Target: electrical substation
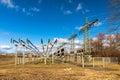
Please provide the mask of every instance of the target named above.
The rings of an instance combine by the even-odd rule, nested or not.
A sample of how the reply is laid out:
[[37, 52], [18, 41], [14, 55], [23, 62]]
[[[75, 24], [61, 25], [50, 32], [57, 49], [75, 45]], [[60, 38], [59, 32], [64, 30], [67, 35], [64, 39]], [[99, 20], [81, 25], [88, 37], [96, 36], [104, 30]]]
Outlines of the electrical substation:
[[[44, 43], [44, 40], [42, 39], [38, 42], [40, 42], [40, 46], [42, 46], [42, 51], [40, 51], [39, 47], [38, 47], [28, 39], [25, 40], [27, 41], [25, 41], [21, 39], [16, 40], [12, 38], [10, 42], [14, 45], [15, 49], [15, 63], [16, 67], [18, 65], [23, 65], [31, 63], [35, 63], [52, 64], [56, 64], [56, 62], [73, 63], [79, 65], [84, 68], [86, 66], [92, 65], [92, 67], [95, 67], [94, 60], [95, 59], [91, 54], [91, 50], [92, 50], [90, 42], [90, 32], [89, 32], [91, 27], [96, 23], [97, 23], [98, 19], [96, 19], [90, 22], [89, 23], [88, 18], [86, 18], [86, 21], [82, 28], [80, 30], [78, 34], [74, 34], [74, 33], [68, 38], [69, 42], [69, 43], [62, 42], [62, 44], [58, 44], [58, 40], [57, 39], [52, 43], [49, 38], [47, 43]], [[84, 41], [83, 46], [84, 47], [80, 48], [75, 49], [75, 42], [74, 42], [76, 37], [80, 36], [78, 35], [84, 35]], [[106, 58], [102, 58], [101, 61], [102, 61], [101, 66], [104, 67], [105, 67], [105, 60], [109, 60]], [[69, 45], [70, 46], [69, 51], [69, 53], [66, 52], [66, 48], [65, 45]], [[18, 52], [18, 48], [20, 47], [21, 49], [21, 53]]]

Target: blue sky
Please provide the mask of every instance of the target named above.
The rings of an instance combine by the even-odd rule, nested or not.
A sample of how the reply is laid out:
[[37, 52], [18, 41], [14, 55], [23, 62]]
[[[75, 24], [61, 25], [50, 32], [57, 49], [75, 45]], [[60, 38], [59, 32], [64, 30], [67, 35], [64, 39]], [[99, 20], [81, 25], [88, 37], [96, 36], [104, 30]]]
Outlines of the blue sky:
[[[48, 38], [49, 38], [53, 41], [54, 38], [62, 38], [64, 39], [69, 38], [72, 33], [74, 33], [78, 34], [79, 32], [79, 30], [78, 29], [85, 24], [85, 18], [88, 17], [89, 21], [96, 19], [96, 18], [100, 20], [99, 21], [97, 25], [92, 27], [90, 32], [90, 37], [94, 37], [100, 32], [106, 33], [106, 27], [107, 23], [106, 20], [108, 9], [108, 1], [110, 0], [0, 0], [0, 45], [9, 46], [10, 44], [10, 38], [13, 38], [17, 40], [20, 38], [24, 40], [27, 38], [28, 38], [34, 43], [37, 45], [40, 44], [40, 39], [43, 38], [43, 39], [46, 43]], [[83, 39], [83, 37], [82, 36], [78, 36], [77, 39]]]

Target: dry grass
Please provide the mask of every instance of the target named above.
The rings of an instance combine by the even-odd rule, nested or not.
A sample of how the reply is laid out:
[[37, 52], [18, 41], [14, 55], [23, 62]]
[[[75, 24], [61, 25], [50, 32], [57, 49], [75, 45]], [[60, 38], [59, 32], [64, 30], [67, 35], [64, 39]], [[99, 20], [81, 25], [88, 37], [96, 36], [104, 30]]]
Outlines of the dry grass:
[[41, 63], [39, 64], [33, 64], [19, 65], [15, 67], [14, 64], [13, 59], [8, 59], [6, 60], [0, 59], [0, 80], [120, 80], [120, 65], [112, 64], [114, 65], [109, 66], [105, 69], [99, 68], [100, 69], [96, 68], [95, 69], [91, 68], [84, 68], [84, 69], [78, 66], [73, 65], [65, 63], [63, 63], [57, 64], [57, 63], [53, 65], [51, 64], [46, 65]]

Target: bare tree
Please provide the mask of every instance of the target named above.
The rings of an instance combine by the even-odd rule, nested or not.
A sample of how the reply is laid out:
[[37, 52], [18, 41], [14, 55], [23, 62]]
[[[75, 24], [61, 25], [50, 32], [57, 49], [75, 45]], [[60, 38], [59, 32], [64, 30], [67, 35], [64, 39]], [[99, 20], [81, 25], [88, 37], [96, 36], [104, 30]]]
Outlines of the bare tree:
[[103, 45], [103, 40], [105, 39], [105, 35], [103, 33], [99, 33], [97, 36], [97, 39], [96, 40], [92, 40], [91, 38], [91, 47], [93, 48], [94, 54], [94, 55], [101, 56], [103, 53], [104, 46]]
[[105, 38], [107, 38], [107, 41], [109, 46], [106, 48], [105, 49], [105, 54], [106, 56], [110, 56], [114, 57], [112, 56], [118, 57], [119, 56], [120, 58], [120, 34], [118, 33], [116, 34], [109, 35]]
[[91, 39], [92, 54], [94, 56], [109, 56], [109, 57], [111, 56], [114, 57], [112, 56], [116, 57], [120, 57], [120, 33], [108, 35], [102, 34], [104, 33], [100, 33], [97, 35], [97, 39], [95, 40]]

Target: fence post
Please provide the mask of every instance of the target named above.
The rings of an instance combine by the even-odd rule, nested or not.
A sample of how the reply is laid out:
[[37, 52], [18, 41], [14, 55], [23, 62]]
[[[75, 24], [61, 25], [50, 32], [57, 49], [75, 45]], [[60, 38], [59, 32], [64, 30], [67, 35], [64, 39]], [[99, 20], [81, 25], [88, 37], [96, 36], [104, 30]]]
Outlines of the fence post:
[[[52, 64], [54, 64], [54, 53], [52, 53]], [[51, 50], [51, 52], [52, 52], [52, 51]]]
[[15, 45], [16, 47], [15, 53], [16, 51], [15, 56], [15, 67], [18, 63], [18, 58], [17, 49], [17, 45]]
[[84, 69], [84, 61], [83, 52], [82, 55], [82, 66]]
[[103, 56], [102, 59], [103, 69], [105, 66], [105, 58]]
[[47, 64], [47, 56], [45, 54], [44, 59], [44, 64]]
[[94, 67], [94, 56], [93, 58], [93, 69]]

